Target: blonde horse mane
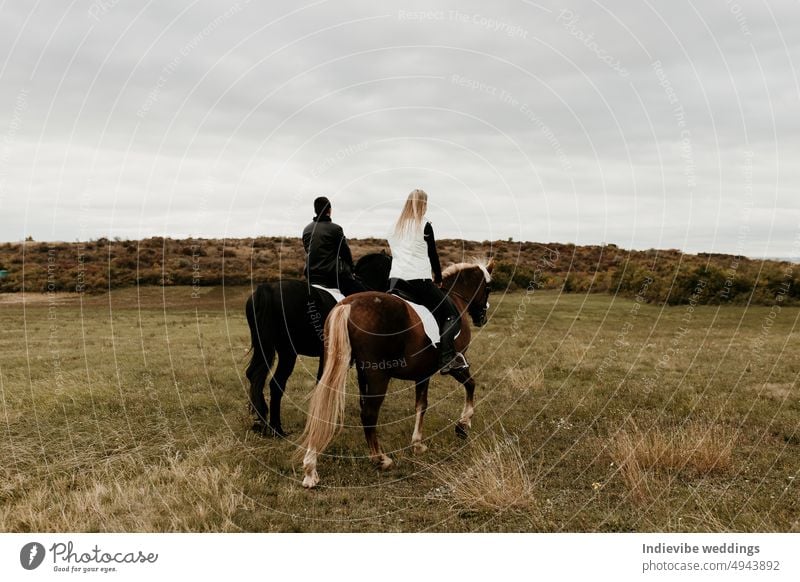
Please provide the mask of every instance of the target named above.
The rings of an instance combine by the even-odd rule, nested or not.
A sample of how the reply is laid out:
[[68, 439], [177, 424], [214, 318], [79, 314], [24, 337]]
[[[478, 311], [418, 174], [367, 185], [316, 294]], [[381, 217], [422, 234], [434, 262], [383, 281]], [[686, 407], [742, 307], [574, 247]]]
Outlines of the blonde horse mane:
[[462, 262], [451, 265], [444, 269], [442, 273], [443, 278], [455, 275], [460, 272], [471, 268], [478, 267], [483, 272], [485, 280], [487, 284], [491, 282], [491, 272], [494, 266], [494, 259], [478, 258], [473, 258], [471, 262]]

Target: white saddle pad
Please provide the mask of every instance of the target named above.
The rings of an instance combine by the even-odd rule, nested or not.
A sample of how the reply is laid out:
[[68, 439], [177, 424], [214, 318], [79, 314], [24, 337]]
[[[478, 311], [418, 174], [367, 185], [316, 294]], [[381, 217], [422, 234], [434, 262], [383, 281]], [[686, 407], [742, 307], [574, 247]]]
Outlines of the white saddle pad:
[[329, 288], [316, 284], [311, 285], [316, 288], [327, 292], [334, 298], [337, 303], [341, 301], [346, 297], [341, 293], [339, 289]]
[[424, 306], [401, 298], [413, 309], [421, 319], [425, 333], [434, 345], [438, 344], [440, 340], [440, 337], [438, 325], [431, 311]]
[[[437, 345], [440, 340], [439, 327], [431, 311], [424, 306], [407, 300], [401, 297], [398, 297], [407, 303], [416, 313], [421, 319], [425, 333], [433, 345]], [[314, 283], [312, 286], [327, 292], [335, 299], [338, 304], [345, 298], [339, 289], [328, 288]]]

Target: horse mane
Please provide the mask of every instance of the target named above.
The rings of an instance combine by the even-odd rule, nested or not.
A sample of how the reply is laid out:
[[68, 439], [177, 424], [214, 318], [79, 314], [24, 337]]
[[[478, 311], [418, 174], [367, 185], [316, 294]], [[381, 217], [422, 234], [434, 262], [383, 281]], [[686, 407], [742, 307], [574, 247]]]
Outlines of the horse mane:
[[442, 271], [442, 277], [445, 278], [453, 276], [465, 270], [477, 267], [483, 272], [486, 283], [491, 283], [491, 276], [487, 268], [489, 263], [488, 259], [474, 258], [472, 262], [462, 262], [451, 265]]

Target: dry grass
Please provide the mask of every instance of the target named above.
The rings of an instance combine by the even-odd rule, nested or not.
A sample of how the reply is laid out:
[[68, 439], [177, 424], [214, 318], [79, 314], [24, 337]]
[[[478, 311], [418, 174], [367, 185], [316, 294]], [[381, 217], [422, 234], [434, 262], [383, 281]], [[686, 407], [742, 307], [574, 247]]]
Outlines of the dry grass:
[[459, 506], [471, 509], [501, 511], [512, 509], [521, 510], [533, 510], [538, 506], [535, 494], [536, 479], [532, 479], [528, 473], [525, 461], [519, 447], [518, 440], [512, 436], [504, 434], [502, 438], [494, 435], [474, 444], [470, 454], [464, 459], [428, 466], [435, 479], [441, 484], [438, 490], [447, 493]]
[[544, 387], [544, 372], [541, 366], [535, 365], [530, 367], [522, 368], [513, 367], [508, 369], [507, 374], [509, 385], [516, 391], [524, 392], [535, 391], [541, 391]]
[[635, 426], [630, 430], [622, 430], [612, 439], [608, 450], [634, 502], [643, 502], [652, 498], [655, 491], [662, 489], [661, 476], [666, 475], [670, 477], [678, 473], [689, 473], [695, 477], [727, 472], [732, 467], [732, 454], [736, 441], [736, 433], [726, 427], [698, 422], [692, 422], [671, 431], [656, 429], [645, 432]]
[[242, 467], [204, 467], [173, 459], [160, 466], [148, 466], [144, 475], [140, 462], [125, 468], [91, 470], [79, 477], [75, 474], [52, 477], [46, 487], [29, 485], [28, 491], [19, 493], [13, 501], [0, 508], [0, 531], [153, 531], [212, 531], [235, 532], [242, 530], [235, 522], [241, 512], [253, 510], [253, 502], [236, 485], [242, 478]]
[[575, 337], [568, 335], [553, 345], [556, 353], [555, 360], [559, 365], [565, 368], [572, 368], [581, 366], [586, 363], [586, 357], [589, 347]]
[[[249, 336], [242, 308], [250, 287], [204, 288], [196, 299], [191, 288], [140, 287], [57, 304], [55, 321], [49, 303], [0, 303], [3, 346], [0, 355], [0, 531], [244, 531], [429, 532], [520, 531], [799, 531], [797, 451], [800, 402], [781, 389], [796, 386], [797, 307], [783, 307], [766, 336], [763, 326], [769, 307], [695, 307], [689, 335], [676, 336], [687, 310], [644, 305], [631, 317], [631, 302], [595, 294], [585, 297], [541, 291], [530, 297], [527, 312], [518, 309], [529, 297], [519, 294], [494, 298], [490, 325], [476, 334], [470, 351], [475, 373], [477, 404], [470, 441], [464, 444], [452, 430], [465, 395], [455, 380], [437, 375], [431, 384], [423, 470], [404, 453], [413, 427], [413, 385], [396, 381], [381, 410], [380, 440], [397, 461], [392, 470], [377, 472], [369, 462], [355, 395], [346, 408], [345, 425], [325, 457], [324, 487], [312, 493], [301, 488], [302, 473], [292, 459], [308, 411], [307, 397], [315, 384], [317, 361], [300, 358], [284, 398], [283, 419], [291, 440], [265, 438], [252, 432], [244, 373]], [[678, 336], [681, 344], [666, 368], [658, 366], [659, 358]], [[613, 347], [618, 354], [599, 382], [596, 373]], [[633, 322], [624, 347], [616, 344], [623, 321]], [[640, 388], [647, 378], [655, 379], [649, 392]], [[534, 329], [538, 338], [514, 332]], [[560, 344], [573, 354], [553, 353]]]

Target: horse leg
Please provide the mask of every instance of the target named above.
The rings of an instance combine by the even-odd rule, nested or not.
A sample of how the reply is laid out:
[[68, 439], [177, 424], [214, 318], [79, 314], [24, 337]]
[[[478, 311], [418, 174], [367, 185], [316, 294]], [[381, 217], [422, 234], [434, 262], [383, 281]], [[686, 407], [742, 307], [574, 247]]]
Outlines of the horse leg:
[[423, 438], [422, 433], [422, 426], [424, 415], [427, 409], [428, 403], [428, 393], [429, 379], [416, 383], [416, 417], [414, 431], [412, 437], [412, 449], [415, 454], [419, 454], [423, 453], [427, 450], [427, 446], [422, 443]]
[[455, 429], [456, 435], [462, 438], [466, 438], [468, 433], [468, 429], [471, 428], [471, 419], [474, 413], [474, 397], [475, 383], [468, 368], [466, 369], [456, 370], [451, 374], [465, 387], [465, 403], [459, 420], [456, 424]]
[[388, 469], [393, 463], [391, 459], [381, 451], [377, 436], [377, 424], [380, 407], [385, 397], [388, 388], [389, 378], [380, 372], [368, 373], [359, 368], [358, 374], [360, 394], [361, 418], [366, 440], [370, 450], [370, 460], [381, 469]]
[[267, 420], [268, 409], [263, 391], [266, 380], [269, 374], [270, 362], [265, 361], [260, 353], [255, 353], [255, 350], [261, 350], [256, 346], [251, 361], [247, 368], [246, 375], [250, 382], [250, 408], [255, 416], [255, 420], [251, 430], [259, 433], [264, 431]]
[[287, 435], [282, 428], [281, 421], [281, 400], [285, 390], [288, 379], [292, 373], [296, 363], [297, 357], [295, 353], [279, 353], [278, 365], [270, 381], [270, 400], [269, 423], [269, 429], [274, 436], [285, 437]]
[[322, 376], [324, 369], [324, 354], [319, 358], [318, 369], [316, 379], [316, 381], [318, 384]]

